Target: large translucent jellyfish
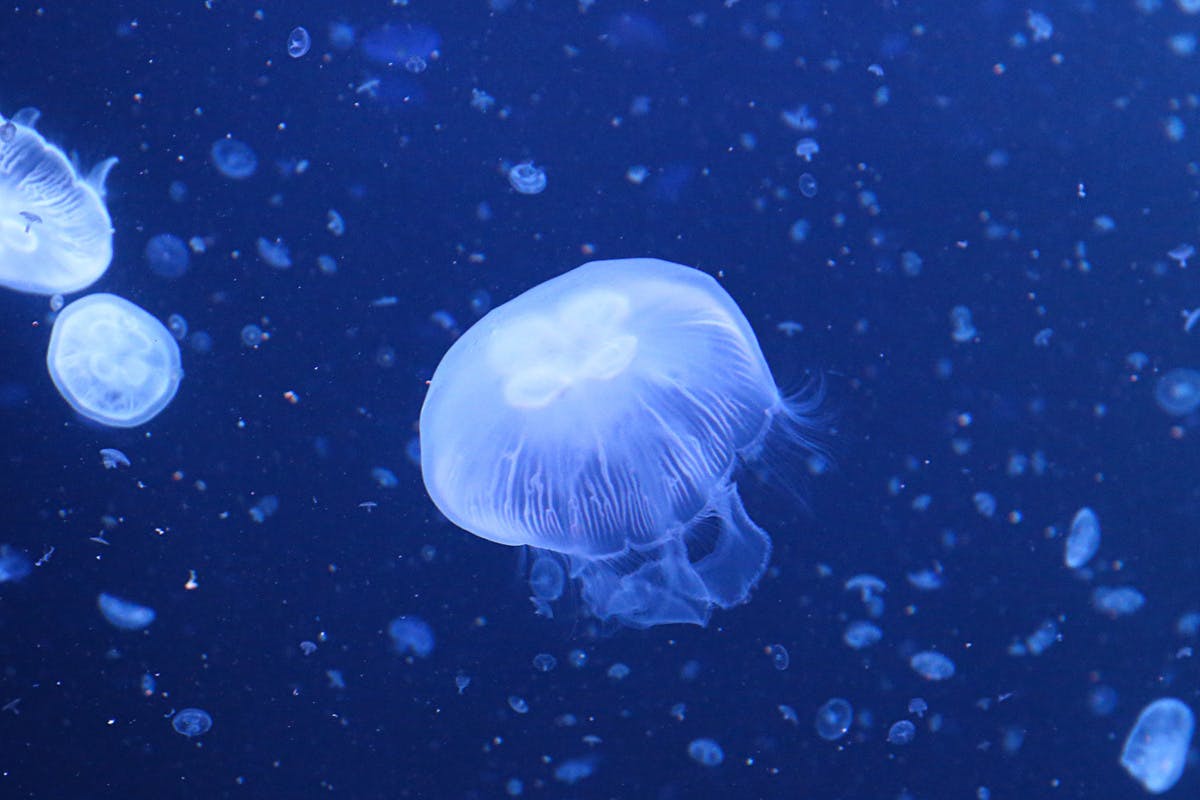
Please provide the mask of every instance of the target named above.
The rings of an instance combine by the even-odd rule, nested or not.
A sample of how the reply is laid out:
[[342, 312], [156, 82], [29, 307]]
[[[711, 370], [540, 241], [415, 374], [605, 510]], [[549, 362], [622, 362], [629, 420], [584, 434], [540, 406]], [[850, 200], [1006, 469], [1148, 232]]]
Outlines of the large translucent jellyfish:
[[61, 149], [47, 142], [33, 127], [40, 115], [36, 109], [22, 109], [6, 120], [0, 115], [0, 285], [17, 291], [49, 295], [76, 292], [88, 287], [104, 274], [112, 259], [112, 224], [104, 202], [105, 180], [117, 158], [109, 158], [96, 165], [86, 177], [81, 177]]
[[705, 625], [713, 607], [729, 608], [745, 601], [769, 562], [771, 540], [746, 514], [733, 477], [740, 462], [758, 458], [770, 434], [806, 446], [816, 425], [815, 400], [793, 401], [780, 394], [749, 324], [731, 297], [708, 274], [653, 258], [591, 262], [536, 287], [489, 313], [455, 342], [434, 373], [420, 417], [421, 463], [426, 488], [439, 509], [454, 523], [480, 537], [507, 545], [528, 545], [562, 554], [578, 587], [582, 608], [596, 617], [638, 627], [677, 622]]
[[172, 401], [183, 375], [178, 344], [163, 324], [135, 304], [111, 294], [96, 293], [72, 302], [59, 313], [54, 323], [47, 354], [47, 365], [53, 382], [64, 399], [81, 415], [102, 424], [114, 427], [135, 427], [152, 419]]

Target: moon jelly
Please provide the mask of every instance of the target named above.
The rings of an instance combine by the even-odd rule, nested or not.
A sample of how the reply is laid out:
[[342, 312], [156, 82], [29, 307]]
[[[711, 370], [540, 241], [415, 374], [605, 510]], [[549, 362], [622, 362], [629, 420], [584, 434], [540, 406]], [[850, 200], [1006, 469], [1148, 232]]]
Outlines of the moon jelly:
[[117, 159], [112, 157], [97, 164], [86, 177], [81, 177], [61, 149], [49, 143], [33, 128], [41, 113], [29, 108], [20, 110], [9, 121], [0, 116], [0, 286], [27, 293], [50, 295], [80, 291], [93, 283], [106, 272], [112, 258], [112, 223], [104, 203], [105, 179]]
[[422, 471], [426, 488], [439, 509], [455, 524], [489, 541], [551, 550], [565, 557], [569, 576], [578, 582], [585, 612], [637, 628], [676, 622], [704, 625], [714, 607], [729, 608], [745, 601], [769, 563], [771, 540], [746, 514], [733, 478], [739, 463], [759, 457], [771, 433], [791, 445], [810, 445], [816, 399], [797, 402], [779, 393], [750, 325], [730, 296], [708, 274], [653, 258], [592, 262], [540, 285], [490, 312], [455, 342], [434, 373], [420, 417]]
[[129, 301], [110, 294], [99, 293], [86, 296], [70, 304], [59, 313], [54, 323], [47, 354], [47, 365], [52, 379], [60, 394], [78, 413], [96, 422], [113, 427], [135, 427], [149, 421], [164, 409], [173, 399], [183, 375], [178, 345], [165, 326], [147, 312]]
[[144, 257], [152, 273], [164, 278], [171, 279], [180, 277], [186, 272], [189, 266], [189, 253], [186, 245], [180, 237], [167, 233], [162, 233], [154, 236], [147, 241], [144, 250]]

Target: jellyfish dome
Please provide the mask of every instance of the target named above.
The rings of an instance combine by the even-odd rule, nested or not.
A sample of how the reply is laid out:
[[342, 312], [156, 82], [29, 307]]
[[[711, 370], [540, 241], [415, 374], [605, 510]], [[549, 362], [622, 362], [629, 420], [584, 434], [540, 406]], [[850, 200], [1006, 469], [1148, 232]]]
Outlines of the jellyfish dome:
[[7, 120], [0, 116], [0, 285], [17, 291], [47, 295], [72, 293], [88, 287], [104, 274], [112, 259], [112, 223], [104, 202], [105, 180], [117, 158], [104, 160], [82, 178], [61, 149], [47, 142], [34, 128], [40, 113], [33, 109], [22, 109]]
[[162, 411], [173, 399], [183, 375], [178, 344], [164, 325], [140, 307], [125, 299], [110, 294], [96, 293], [79, 299], [66, 306], [55, 319], [47, 355], [47, 365], [54, 384], [65, 400], [84, 417], [110, 427], [134, 427], [145, 423]]
[[751, 327], [734, 301], [710, 276], [692, 268], [655, 259], [594, 261], [539, 285], [487, 314], [454, 343], [434, 373], [420, 416], [421, 464], [426, 489], [439, 509], [455, 524], [483, 538], [507, 545], [527, 545], [561, 554], [578, 586], [582, 609], [596, 617], [638, 627], [679, 622], [705, 625], [714, 607], [729, 608], [745, 601], [769, 563], [771, 540], [746, 514], [733, 477], [739, 463], [758, 457], [769, 434], [782, 434], [789, 444], [808, 445], [816, 428], [815, 401], [795, 402], [780, 394]]

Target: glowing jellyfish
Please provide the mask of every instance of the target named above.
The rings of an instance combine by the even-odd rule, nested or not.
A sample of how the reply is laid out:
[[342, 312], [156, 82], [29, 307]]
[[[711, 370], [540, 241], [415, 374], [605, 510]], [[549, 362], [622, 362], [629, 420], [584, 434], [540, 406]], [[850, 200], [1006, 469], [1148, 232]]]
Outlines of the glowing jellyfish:
[[0, 116], [0, 285], [17, 291], [48, 295], [76, 292], [86, 288], [104, 274], [112, 259], [112, 223], [104, 203], [105, 180], [117, 158], [108, 158], [98, 164], [83, 178], [60, 148], [49, 143], [33, 128], [40, 115], [36, 109], [20, 109], [9, 121]]
[[202, 735], [212, 728], [212, 718], [207, 712], [196, 708], [185, 708], [176, 713], [172, 718], [172, 726], [177, 733], [189, 738]]
[[598, 618], [641, 628], [674, 621], [705, 625], [714, 606], [729, 608], [745, 601], [769, 562], [771, 539], [747, 516], [732, 477], [740, 462], [759, 456], [770, 434], [804, 446], [815, 426], [813, 398], [799, 403], [780, 394], [748, 322], [730, 296], [709, 276], [691, 268], [649, 258], [592, 262], [534, 288], [486, 315], [455, 342], [434, 373], [420, 418], [422, 468], [426, 489], [449, 520], [486, 540], [552, 550], [565, 557], [569, 577], [578, 581], [583, 609]]
[[111, 294], [97, 293], [82, 298], [66, 306], [55, 319], [47, 354], [47, 365], [52, 379], [60, 394], [81, 416], [111, 427], [135, 427], [152, 419], [172, 401], [183, 375], [178, 344], [163, 324], [135, 304]]

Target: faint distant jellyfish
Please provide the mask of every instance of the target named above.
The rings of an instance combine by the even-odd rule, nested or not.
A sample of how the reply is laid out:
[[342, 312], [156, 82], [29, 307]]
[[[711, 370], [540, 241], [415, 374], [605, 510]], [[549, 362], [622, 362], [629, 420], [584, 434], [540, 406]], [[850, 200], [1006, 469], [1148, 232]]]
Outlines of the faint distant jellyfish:
[[888, 731], [887, 739], [888, 743], [896, 745], [905, 745], [910, 743], [915, 737], [916, 729], [913, 723], [907, 720], [900, 720], [893, 724]]
[[301, 58], [309, 51], [311, 44], [311, 38], [308, 31], [303, 26], [297, 26], [290, 32], [287, 42], [287, 51], [289, 56], [293, 58]]
[[111, 294], [97, 293], [76, 300], [60, 312], [54, 323], [47, 354], [47, 366], [54, 384], [64, 399], [82, 416], [104, 425], [115, 427], [134, 427], [148, 422], [169, 405], [175, 395], [183, 375], [178, 344], [161, 322], [133, 303]]
[[258, 237], [256, 241], [256, 249], [260, 258], [271, 267], [282, 270], [292, 266], [289, 249], [280, 237], [270, 241], [263, 237]]
[[955, 665], [948, 657], [935, 651], [923, 651], [915, 654], [910, 660], [910, 667], [924, 678], [931, 681], [940, 681], [948, 679], [955, 674]]
[[815, 726], [819, 736], [828, 741], [835, 741], [848, 732], [853, 720], [853, 709], [849, 702], [841, 698], [832, 698], [819, 708], [816, 717]]
[[418, 617], [408, 616], [402, 616], [392, 620], [388, 627], [388, 634], [396, 651], [401, 654], [410, 654], [423, 658], [429, 656], [434, 647], [434, 634], [429, 625]]
[[558, 560], [551, 555], [539, 554], [535, 559], [530, 572], [529, 581], [530, 587], [536, 597], [546, 601], [554, 601], [559, 599], [563, 594], [565, 583], [565, 577], [563, 569]]
[[1175, 785], [1183, 773], [1195, 725], [1194, 714], [1187, 705], [1175, 698], [1162, 698], [1147, 705], [1140, 713], [1124, 744], [1120, 760], [1121, 766], [1151, 794], [1164, 793]]
[[782, 671], [787, 669], [790, 664], [790, 655], [786, 648], [781, 644], [772, 644], [765, 648], [765, 651], [770, 658], [775, 669]]
[[177, 712], [172, 718], [172, 726], [175, 731], [186, 737], [190, 738], [206, 734], [212, 727], [212, 718], [207, 712], [196, 708], [186, 708]]
[[1155, 388], [1155, 399], [1159, 407], [1165, 412], [1174, 416], [1184, 416], [1193, 412], [1200, 406], [1200, 372], [1192, 369], [1178, 368], [1167, 372], [1160, 377]]
[[258, 164], [257, 156], [247, 144], [231, 138], [222, 138], [214, 142], [210, 151], [210, 156], [214, 165], [223, 176], [236, 180], [242, 180], [250, 177], [256, 172]]
[[189, 256], [188, 249], [183, 240], [172, 234], [164, 233], [153, 236], [146, 244], [144, 250], [144, 257], [151, 272], [161, 277], [171, 279], [180, 277], [187, 271], [189, 264]]
[[147, 627], [154, 621], [156, 614], [153, 609], [106, 593], [100, 593], [97, 599], [97, 606], [107, 621], [115, 627], [125, 630], [140, 630]]
[[1071, 569], [1077, 569], [1085, 565], [1095, 555], [1099, 548], [1101, 532], [1099, 522], [1093, 510], [1087, 507], [1083, 507], [1075, 514], [1070, 527], [1070, 531], [1065, 544], [1064, 555], [1064, 564]]
[[97, 164], [86, 176], [81, 176], [61, 149], [49, 143], [33, 128], [40, 114], [34, 109], [21, 109], [9, 121], [0, 116], [0, 129], [5, 137], [0, 145], [0, 286], [22, 292], [48, 295], [77, 292], [89, 286], [104, 274], [112, 259], [112, 223], [104, 202], [106, 176], [118, 160], [112, 157]]
[[[7, 545], [0, 545], [0, 583], [19, 581], [25, 577], [32, 571], [33, 565], [25, 555]], [[39, 560], [39, 566], [44, 562]]]
[[856, 621], [849, 624], [843, 634], [843, 642], [855, 650], [866, 648], [880, 641], [883, 634], [879, 627], [867, 621]]
[[123, 452], [114, 448], [102, 448], [100, 452], [102, 463], [105, 469], [114, 469], [120, 467], [129, 467], [131, 462]]
[[720, 745], [714, 740], [710, 738], [698, 738], [690, 742], [688, 746], [688, 754], [696, 762], [704, 766], [715, 767], [721, 764], [724, 759], [724, 754]]
[[733, 301], [711, 277], [690, 268], [652, 259], [592, 262], [541, 285], [490, 312], [456, 341], [434, 373], [420, 417], [423, 477], [430, 496], [449, 520], [483, 538], [507, 545], [529, 545], [565, 556], [569, 578], [578, 581], [584, 612], [638, 628], [676, 622], [704, 625], [714, 607], [729, 608], [744, 602], [769, 563], [771, 540], [746, 514], [732, 478], [738, 463], [759, 457], [770, 434], [780, 434], [784, 445], [808, 445], [816, 400], [796, 401], [780, 395], [748, 322]]
[[544, 170], [535, 166], [530, 162], [523, 162], [510, 168], [508, 175], [509, 182], [513, 189], [522, 194], [539, 194], [547, 187], [547, 177]]

